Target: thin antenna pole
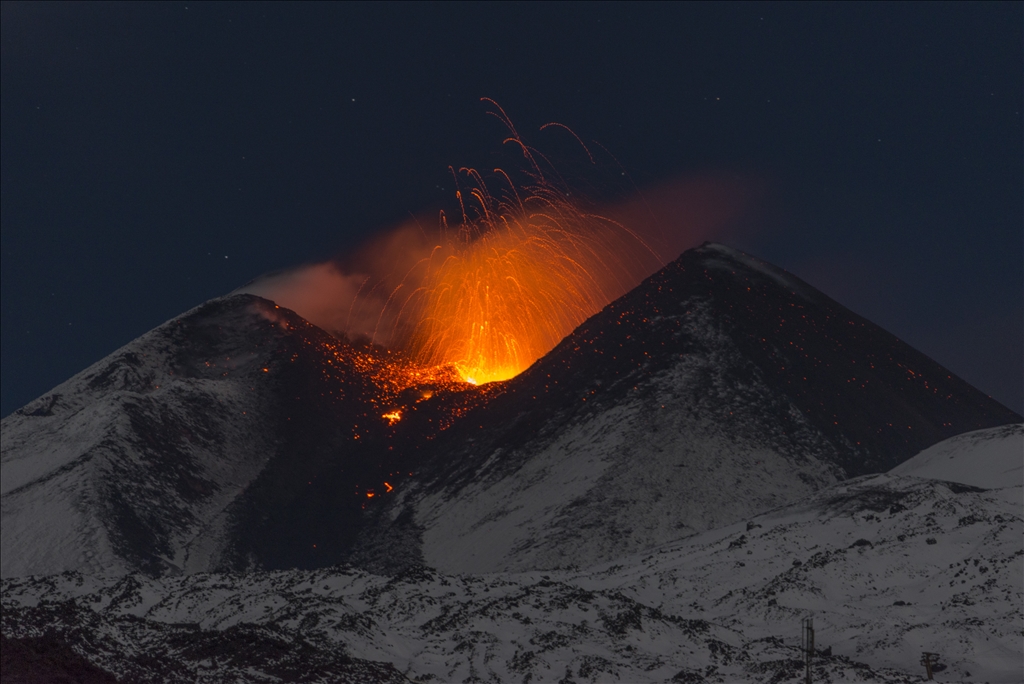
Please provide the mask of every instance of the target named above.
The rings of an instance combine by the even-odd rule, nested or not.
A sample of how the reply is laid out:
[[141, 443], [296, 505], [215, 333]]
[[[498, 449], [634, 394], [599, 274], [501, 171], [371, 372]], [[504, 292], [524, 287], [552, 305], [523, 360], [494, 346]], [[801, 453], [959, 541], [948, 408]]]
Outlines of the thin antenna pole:
[[921, 664], [925, 666], [927, 678], [929, 680], [933, 680], [933, 666], [937, 665], [941, 654], [930, 652], [923, 652], [922, 655]]
[[805, 684], [812, 684], [812, 679], [811, 669], [813, 656], [815, 651], [814, 640], [813, 616], [809, 616], [802, 619], [801, 623], [802, 629], [802, 647], [804, 651], [805, 659]]

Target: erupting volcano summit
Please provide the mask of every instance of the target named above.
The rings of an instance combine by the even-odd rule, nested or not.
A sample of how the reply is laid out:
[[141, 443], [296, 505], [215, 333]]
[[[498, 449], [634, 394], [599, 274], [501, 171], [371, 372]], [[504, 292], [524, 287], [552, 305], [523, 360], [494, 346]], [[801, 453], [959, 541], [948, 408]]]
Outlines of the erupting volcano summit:
[[720, 245], [707, 244], [689, 252], [589, 319], [525, 372], [507, 381], [474, 386], [447, 371], [371, 345], [352, 346], [264, 299], [243, 295], [211, 301], [147, 334], [3, 420], [3, 576], [66, 571], [174, 573], [253, 568], [323, 567], [346, 561], [388, 571], [423, 563], [455, 572], [544, 569], [572, 563], [605, 561], [793, 501], [849, 477], [887, 470], [939, 439], [1021, 419], [923, 355], [780, 269]]
[[[909, 649], [957, 653], [952, 672], [1006, 682], [1019, 649], [1020, 555], [1020, 450], [1023, 420], [915, 350], [779, 268], [721, 245], [707, 243], [686, 253], [589, 318], [521, 374], [477, 386], [463, 376], [484, 367], [342, 340], [269, 300], [243, 293], [214, 300], [161, 325], [2, 421], [2, 566], [5, 663], [30, 663], [38, 649], [127, 679], [222, 681], [226, 676], [351, 681], [464, 680], [484, 671], [495, 680], [573, 678], [584, 681], [703, 681], [710, 671], [730, 680], [779, 681], [803, 655], [773, 631], [811, 609], [833, 644], [816, 656], [816, 678], [905, 682]], [[461, 347], [464, 360], [505, 338], [484, 329], [482, 346]], [[940, 577], [925, 596], [919, 578]]]

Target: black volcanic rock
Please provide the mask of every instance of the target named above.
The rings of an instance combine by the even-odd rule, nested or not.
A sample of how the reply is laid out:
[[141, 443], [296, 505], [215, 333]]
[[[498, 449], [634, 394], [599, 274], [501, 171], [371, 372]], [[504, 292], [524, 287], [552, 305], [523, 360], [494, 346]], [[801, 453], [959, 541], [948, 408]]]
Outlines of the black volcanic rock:
[[0, 635], [0, 676], [5, 684], [119, 684], [113, 675], [94, 665], [72, 649], [52, 631], [38, 637], [14, 638]]
[[[147, 622], [135, 616], [121, 616], [113, 629], [89, 608], [68, 601], [29, 608], [6, 605], [3, 626], [5, 632], [20, 633], [39, 631], [40, 624], [46, 628], [42, 636], [14, 638], [3, 636], [3, 682], [13, 684], [116, 684], [120, 682], [171, 682], [196, 681], [198, 670], [221, 681], [340, 682], [356, 684], [397, 684], [410, 681], [390, 664], [350, 657], [339, 644], [311, 643], [293, 631], [260, 625], [242, 624], [220, 629], [202, 629], [194, 624], [158, 624], [154, 634]], [[117, 657], [119, 678], [89, 662], [78, 650], [94, 658]], [[111, 638], [111, 632], [121, 631], [146, 637], [127, 647]]]

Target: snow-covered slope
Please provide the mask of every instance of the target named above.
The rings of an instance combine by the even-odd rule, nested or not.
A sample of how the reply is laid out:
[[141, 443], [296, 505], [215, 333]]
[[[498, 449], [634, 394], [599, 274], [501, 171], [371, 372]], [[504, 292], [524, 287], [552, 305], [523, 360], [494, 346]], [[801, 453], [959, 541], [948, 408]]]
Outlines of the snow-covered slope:
[[[573, 564], [584, 567], [694, 532], [715, 528], [806, 496], [843, 476], [828, 458], [835, 449], [805, 422], [797, 409], [782, 402], [753, 374], [744, 381], [730, 376], [743, 361], [728, 339], [717, 333], [713, 321], [693, 315], [691, 332], [699, 333], [703, 349], [652, 375], [616, 402], [579, 417], [523, 455], [497, 445], [471, 481], [460, 487], [455, 496], [445, 489], [434, 490], [416, 503], [416, 520], [423, 528], [424, 558], [428, 564], [450, 572], [481, 572], [548, 568]], [[730, 429], [728, 421], [715, 421], [715, 414], [729, 410], [743, 427]], [[771, 420], [780, 413], [793, 420], [790, 427]], [[785, 428], [791, 427], [804, 441], [786, 439]], [[767, 406], [779, 413], [760, 412]]]
[[195, 324], [209, 319], [212, 308], [225, 330], [212, 331], [225, 337], [259, 321], [272, 328], [269, 321], [212, 303], [179, 317], [137, 339], [3, 420], [0, 471], [2, 483], [2, 576], [45, 574], [67, 570], [108, 573], [169, 568], [181, 570], [211, 551], [205, 547], [218, 534], [219, 514], [256, 476], [269, 457], [267, 445], [274, 442], [263, 396], [254, 400], [253, 386], [269, 354], [252, 349], [270, 341], [255, 339], [245, 346], [228, 344], [201, 359], [184, 359]]
[[984, 488], [994, 489], [1024, 485], [1024, 427], [1018, 423], [999, 427], [974, 431], [945, 440], [925, 450], [891, 470], [890, 475], [911, 476], [952, 481]]
[[365, 538], [372, 541], [365, 557], [386, 558], [390, 547], [418, 545], [425, 563], [448, 572], [493, 572], [590, 565], [664, 543], [684, 535], [720, 527], [807, 496], [846, 477], [884, 471], [939, 440], [973, 428], [999, 425], [1021, 419], [920, 353], [780, 269], [720, 245], [709, 244], [690, 251], [588, 321], [526, 372], [507, 383], [503, 393], [467, 416], [435, 447], [419, 481], [401, 490]]
[[[2, 576], [47, 574], [70, 570], [114, 574], [139, 570], [154, 575], [243, 566], [253, 555], [271, 565], [276, 558], [288, 568], [336, 563], [362, 510], [352, 487], [376, 481], [389, 464], [385, 458], [363, 458], [352, 426], [364, 423], [359, 435], [366, 443], [380, 437], [383, 423], [363, 421], [377, 395], [368, 378], [353, 365], [351, 350], [294, 314], [256, 296], [234, 296], [207, 303], [151, 331], [3, 420], [0, 465], [2, 485]], [[316, 556], [307, 540], [311, 528], [301, 515], [289, 517], [289, 504], [296, 499], [317, 505], [325, 495], [331, 498], [334, 508], [318, 527], [336, 543], [321, 543]], [[335, 501], [341, 484], [348, 497]], [[274, 546], [260, 557], [261, 544]]]
[[[4, 636], [39, 637], [50, 629], [92, 662], [127, 680], [216, 682], [237, 678], [258, 682], [296, 679], [296, 662], [308, 663], [301, 675], [311, 681], [414, 681], [665, 682], [803, 682], [800, 619], [813, 614], [818, 649], [812, 662], [814, 682], [909, 682], [922, 680], [921, 651], [941, 654], [938, 681], [1019, 682], [1023, 659], [1021, 610], [1024, 554], [1021, 485], [988, 491], [954, 482], [889, 474], [850, 479], [784, 508], [591, 569], [453, 576], [418, 567], [390, 579], [349, 568], [150, 579], [139, 576], [100, 579], [76, 574], [2, 581]], [[958, 452], [953, 461], [972, 462], [995, 442], [1016, 439], [1024, 427], [1018, 425], [1006, 435]]]

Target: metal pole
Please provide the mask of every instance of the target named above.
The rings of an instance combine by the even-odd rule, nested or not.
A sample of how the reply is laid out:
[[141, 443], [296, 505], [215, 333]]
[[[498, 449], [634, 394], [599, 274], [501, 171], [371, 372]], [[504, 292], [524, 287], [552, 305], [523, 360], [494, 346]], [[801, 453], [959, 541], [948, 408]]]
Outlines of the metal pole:
[[937, 664], [940, 656], [938, 653], [928, 652], [923, 652], [922, 655], [921, 664], [925, 666], [928, 680], [933, 680], [933, 671], [932, 669], [933, 665]]
[[805, 656], [805, 684], [812, 684], [811, 666], [814, 653], [814, 638], [813, 617], [808, 617], [802, 618], [802, 646]]

